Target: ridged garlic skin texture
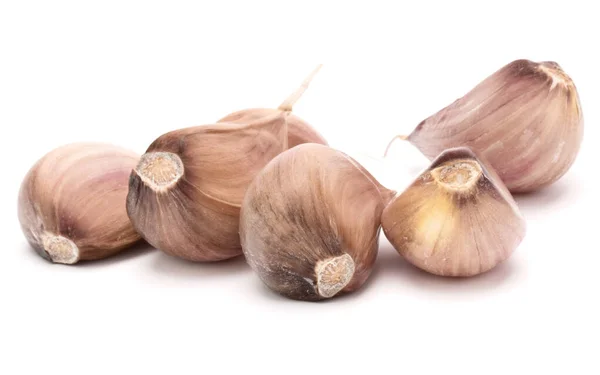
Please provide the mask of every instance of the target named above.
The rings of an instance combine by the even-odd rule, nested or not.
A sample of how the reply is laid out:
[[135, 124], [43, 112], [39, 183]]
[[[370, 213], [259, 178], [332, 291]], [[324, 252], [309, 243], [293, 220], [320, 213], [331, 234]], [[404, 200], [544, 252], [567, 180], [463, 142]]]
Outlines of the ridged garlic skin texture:
[[352, 159], [338, 151], [322, 145], [306, 144], [291, 149], [278, 156], [261, 171], [249, 187], [242, 206], [240, 222], [240, 234], [245, 257], [252, 268], [269, 288], [289, 298], [301, 300], [320, 300], [356, 290], [366, 281], [370, 273], [377, 254], [381, 215], [385, 202], [389, 198], [371, 175]]
[[256, 117], [254, 121], [237, 124], [226, 122], [177, 130], [164, 134], [153, 142], [132, 174], [128, 199], [128, 212], [135, 227], [150, 244], [170, 255], [193, 261], [204, 262], [220, 261], [242, 255], [239, 234], [239, 211], [246, 190], [256, 175], [267, 163], [286, 149], [288, 130], [288, 112], [274, 111], [270, 115]]
[[[328, 144], [325, 138], [315, 129], [305, 121], [293, 113], [287, 113], [288, 133], [288, 149], [304, 143], [316, 143], [326, 145]], [[240, 124], [245, 124], [254, 122], [262, 118], [272, 117], [272, 116], [283, 112], [279, 109], [257, 108], [243, 110], [232, 113], [219, 120], [220, 123], [226, 122]]]
[[18, 203], [18, 215], [22, 230], [29, 243], [45, 258], [57, 263], [73, 264], [83, 260], [101, 259], [117, 253], [141, 239], [129, 221], [125, 207], [129, 176], [140, 157], [133, 152], [116, 146], [98, 143], [76, 143], [60, 147], [43, 156], [27, 173], [20, 188]]
[[489, 271], [510, 257], [525, 236], [526, 224], [514, 200], [495, 172], [481, 163], [471, 151], [465, 148], [446, 150], [407, 189], [397, 196], [385, 209], [382, 216], [382, 226], [386, 236], [398, 252], [412, 264], [430, 273], [443, 276], [472, 276]]
[[489, 76], [464, 96], [425, 120], [408, 136], [408, 140], [432, 160], [446, 149], [464, 146], [468, 147], [486, 159], [496, 171], [511, 192], [528, 192], [547, 186], [562, 177], [572, 166], [579, 151], [583, 136], [583, 116], [578, 92], [571, 78], [554, 62], [535, 62], [527, 60], [516, 60]]

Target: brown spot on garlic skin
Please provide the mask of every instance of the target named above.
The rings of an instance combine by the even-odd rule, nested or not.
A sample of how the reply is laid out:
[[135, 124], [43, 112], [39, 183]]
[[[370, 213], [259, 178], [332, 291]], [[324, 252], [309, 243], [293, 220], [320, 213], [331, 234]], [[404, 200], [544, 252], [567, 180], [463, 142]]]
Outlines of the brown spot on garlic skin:
[[252, 268], [269, 288], [286, 297], [299, 300], [318, 301], [354, 291], [361, 287], [370, 275], [377, 253], [380, 229], [379, 220], [385, 204], [391, 193], [383, 194], [384, 190], [367, 171], [347, 155], [323, 145], [304, 144], [285, 151], [269, 163], [256, 177], [248, 189], [241, 208], [240, 227], [240, 236], [245, 257]]
[[18, 216], [25, 237], [41, 256], [56, 263], [72, 264], [85, 260], [102, 259], [117, 253], [129, 247], [141, 239], [129, 221], [125, 208], [129, 174], [139, 159], [139, 155], [117, 146], [97, 143], [74, 143], [57, 148], [43, 156], [27, 173], [20, 187], [18, 203]]
[[554, 62], [535, 62], [523, 59], [511, 62], [488, 77], [466, 94], [445, 108], [421, 122], [407, 139], [432, 160], [446, 149], [463, 146], [468, 147], [487, 159], [501, 177], [508, 188], [513, 193], [537, 190], [554, 182], [563, 176], [574, 162], [579, 151], [583, 136], [583, 118], [578, 92], [571, 78]]
[[[448, 149], [436, 158], [430, 167], [384, 209], [381, 222], [384, 233], [398, 252], [412, 264], [430, 273], [443, 276], [460, 277], [474, 276], [488, 271], [509, 258], [525, 236], [526, 224], [514, 200], [495, 172], [467, 148]], [[449, 169], [446, 181], [442, 176], [444, 169]]]
[[[129, 194], [127, 198], [127, 209], [132, 222], [148, 243], [168, 254], [192, 261], [218, 261], [242, 255], [239, 237], [239, 210], [245, 191], [256, 174], [273, 158], [285, 149], [287, 116], [283, 113], [277, 113], [269, 117], [260, 118], [256, 122], [246, 125], [225, 123], [200, 126], [173, 131], [163, 135], [153, 142], [131, 175]], [[183, 172], [171, 174], [174, 179], [172, 183], [165, 179], [161, 172], [161, 187], [155, 185], [156, 176], [151, 175], [155, 169], [144, 166], [146, 160], [158, 160], [155, 155], [168, 155], [182, 165]]]

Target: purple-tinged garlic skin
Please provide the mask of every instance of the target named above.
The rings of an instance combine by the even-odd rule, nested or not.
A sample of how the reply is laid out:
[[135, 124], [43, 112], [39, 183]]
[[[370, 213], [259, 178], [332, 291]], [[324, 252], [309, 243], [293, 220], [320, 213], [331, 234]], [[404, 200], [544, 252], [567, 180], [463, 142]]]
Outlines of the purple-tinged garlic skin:
[[522, 241], [526, 233], [526, 223], [510, 193], [493, 169], [483, 162], [467, 147], [445, 150], [406, 190], [396, 196], [384, 210], [381, 219], [383, 231], [396, 250], [410, 263], [432, 274], [453, 277], [470, 277], [489, 271], [509, 258]]
[[358, 163], [343, 153], [323, 145], [313, 144], [304, 144], [285, 151], [269, 163], [256, 177], [248, 189], [241, 208], [240, 227], [241, 242], [246, 260], [262, 281], [272, 290], [290, 299], [310, 301], [324, 300], [355, 291], [361, 287], [370, 275], [377, 254], [380, 229], [380, 218], [384, 207], [394, 193], [384, 188]]
[[141, 240], [141, 236], [136, 232], [128, 218], [125, 205], [128, 188], [129, 175], [139, 159], [139, 155], [131, 151], [114, 145], [98, 143], [74, 143], [56, 148], [45, 155], [28, 171], [21, 185], [18, 200], [18, 216], [22, 230], [27, 240], [36, 250], [40, 256], [54, 263], [73, 264], [83, 261], [106, 258], [127, 248]]
[[512, 193], [531, 192], [552, 184], [559, 179], [570, 169], [578, 154], [583, 137], [584, 122], [579, 95], [574, 82], [556, 62], [538, 62], [522, 59], [509, 63], [488, 77], [461, 98], [420, 123], [407, 139], [431, 160], [448, 148], [466, 146], [485, 158], [497, 172]]

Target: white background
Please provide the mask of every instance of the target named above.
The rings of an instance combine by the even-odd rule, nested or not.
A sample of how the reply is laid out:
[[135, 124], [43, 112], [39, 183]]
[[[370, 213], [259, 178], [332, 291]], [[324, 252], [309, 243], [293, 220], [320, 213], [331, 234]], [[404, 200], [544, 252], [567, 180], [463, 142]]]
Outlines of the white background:
[[[598, 143], [600, 112], [597, 12], [584, 2], [423, 2], [334, 2], [316, 1], [276, 2], [32, 1], [0, 1], [0, 123], [3, 148], [1, 196], [0, 317], [0, 374], [70, 374], [291, 373], [314, 374], [370, 373], [502, 374], [541, 373], [598, 374], [600, 259], [598, 240]], [[516, 198], [528, 222], [528, 235], [510, 261], [486, 275], [461, 281], [438, 278], [419, 272], [404, 262], [383, 238], [374, 274], [360, 292], [323, 303], [302, 303], [279, 298], [264, 287], [241, 258], [218, 264], [191, 264], [142, 247], [104, 261], [73, 266], [52, 265], [31, 252], [20, 231], [16, 213], [17, 190], [26, 171], [37, 159], [54, 147], [73, 141], [107, 141], [142, 152], [158, 135], [176, 128], [213, 122], [234, 110], [258, 106], [276, 107], [318, 62], [325, 65], [294, 111], [319, 129], [337, 149], [379, 157], [391, 136], [408, 133], [423, 119], [456, 99], [493, 71], [516, 58], [557, 61], [570, 74], [579, 89], [586, 123], [584, 145], [574, 166], [562, 180], [539, 193]], [[382, 179], [416, 175], [427, 162], [407, 144], [399, 157], [383, 162], [367, 159]]]

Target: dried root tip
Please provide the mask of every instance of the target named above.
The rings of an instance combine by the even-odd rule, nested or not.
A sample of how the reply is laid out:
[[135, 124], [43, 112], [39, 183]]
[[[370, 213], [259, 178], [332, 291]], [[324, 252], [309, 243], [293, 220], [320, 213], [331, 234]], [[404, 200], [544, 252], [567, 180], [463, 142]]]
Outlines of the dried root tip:
[[42, 245], [44, 250], [52, 262], [64, 264], [74, 264], [78, 262], [80, 254], [78, 247], [72, 241], [65, 237], [48, 233], [44, 233], [42, 236]]
[[178, 155], [168, 152], [151, 152], [143, 155], [135, 169], [135, 172], [148, 187], [157, 192], [167, 191], [178, 182], [183, 175], [184, 169], [183, 163]]
[[450, 192], [459, 193], [468, 193], [473, 191], [481, 177], [483, 173], [481, 167], [477, 161], [468, 159], [460, 159], [447, 162], [430, 171], [431, 175], [438, 184]]
[[384, 157], [386, 157], [388, 153], [391, 148], [392, 144], [395, 143], [396, 140], [400, 140], [405, 141], [408, 139], [408, 136], [402, 135], [397, 135], [389, 142], [384, 153]]
[[353, 276], [355, 271], [355, 265], [351, 256], [347, 254], [331, 258], [318, 262], [315, 267], [315, 271], [317, 278], [317, 290], [320, 296], [326, 298], [330, 298], [334, 296], [340, 291], [349, 283]]
[[309, 86], [311, 82], [321, 68], [323, 64], [319, 64], [313, 71], [304, 81], [300, 87], [287, 98], [282, 102], [278, 109], [282, 111], [291, 112], [293, 106], [297, 101], [303, 94]]
[[538, 69], [544, 73], [552, 79], [552, 89], [558, 85], [561, 85], [567, 88], [573, 87], [573, 81], [556, 62], [551, 61], [547, 61], [539, 64]]

